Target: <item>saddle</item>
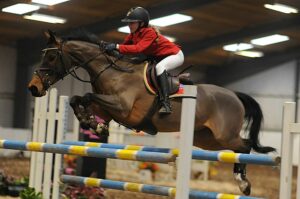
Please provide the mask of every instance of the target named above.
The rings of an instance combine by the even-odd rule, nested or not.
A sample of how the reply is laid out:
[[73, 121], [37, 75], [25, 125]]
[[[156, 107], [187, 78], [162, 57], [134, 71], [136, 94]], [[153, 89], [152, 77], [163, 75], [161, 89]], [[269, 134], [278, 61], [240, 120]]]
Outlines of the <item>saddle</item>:
[[[156, 63], [154, 62], [149, 62], [145, 65], [144, 72], [144, 80], [147, 88], [150, 92], [154, 94], [158, 94], [159, 88], [160, 90], [159, 84], [157, 80], [156, 73]], [[180, 93], [180, 84], [189, 85], [193, 85], [194, 83], [189, 78], [190, 74], [188, 73], [183, 73], [185, 74], [181, 74], [178, 76], [172, 76], [168, 74], [169, 94], [170, 95], [177, 94], [179, 91]]]
[[[128, 61], [133, 64], [140, 64], [144, 62], [148, 63], [145, 65], [144, 72], [144, 81], [147, 88], [151, 93], [158, 95], [160, 87], [159, 86], [156, 75], [156, 65], [159, 60], [153, 57], [150, 57], [143, 54], [139, 54], [134, 56], [123, 55], [119, 53], [120, 52], [115, 50], [109, 53], [109, 55], [113, 56], [118, 59], [124, 59]], [[169, 96], [176, 94], [181, 94], [180, 89], [180, 84], [187, 85], [194, 85], [193, 81], [190, 78], [190, 73], [182, 73], [184, 74], [180, 74], [177, 76], [171, 76], [169, 73], [168, 76], [169, 92]]]

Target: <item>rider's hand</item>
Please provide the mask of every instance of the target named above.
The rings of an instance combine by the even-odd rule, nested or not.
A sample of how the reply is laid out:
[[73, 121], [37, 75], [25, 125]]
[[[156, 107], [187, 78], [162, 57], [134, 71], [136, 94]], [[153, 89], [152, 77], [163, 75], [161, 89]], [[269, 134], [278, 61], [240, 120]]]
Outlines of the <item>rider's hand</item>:
[[117, 44], [113, 43], [107, 43], [104, 48], [106, 50], [104, 51], [110, 52], [117, 49]]

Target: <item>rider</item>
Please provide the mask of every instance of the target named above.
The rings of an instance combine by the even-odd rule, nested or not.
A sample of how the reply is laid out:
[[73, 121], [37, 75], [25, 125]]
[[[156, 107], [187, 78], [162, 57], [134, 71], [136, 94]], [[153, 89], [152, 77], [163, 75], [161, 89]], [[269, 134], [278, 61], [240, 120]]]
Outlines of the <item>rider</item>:
[[169, 91], [167, 77], [167, 71], [173, 69], [182, 65], [184, 60], [184, 56], [179, 46], [175, 44], [170, 41], [165, 37], [158, 32], [155, 28], [149, 25], [150, 16], [147, 10], [141, 7], [132, 7], [128, 12], [126, 16], [122, 21], [128, 23], [130, 30], [130, 34], [127, 36], [122, 44], [109, 43], [105, 46], [105, 50], [109, 51], [118, 50], [122, 54], [139, 54], [141, 53], [147, 56], [152, 57], [159, 61], [156, 66], [156, 74], [158, 78], [158, 82], [160, 87], [160, 95], [161, 107], [159, 111], [160, 114], [170, 114], [172, 110], [169, 100]]

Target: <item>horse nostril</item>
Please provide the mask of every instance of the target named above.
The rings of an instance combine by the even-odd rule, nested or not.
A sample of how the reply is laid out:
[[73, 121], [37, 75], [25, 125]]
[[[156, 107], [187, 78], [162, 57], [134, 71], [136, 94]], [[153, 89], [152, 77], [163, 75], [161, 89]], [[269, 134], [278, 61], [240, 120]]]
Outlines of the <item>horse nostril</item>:
[[31, 86], [28, 88], [31, 92], [32, 95], [36, 97], [38, 96], [38, 91], [37, 87], [32, 85], [33, 86]]

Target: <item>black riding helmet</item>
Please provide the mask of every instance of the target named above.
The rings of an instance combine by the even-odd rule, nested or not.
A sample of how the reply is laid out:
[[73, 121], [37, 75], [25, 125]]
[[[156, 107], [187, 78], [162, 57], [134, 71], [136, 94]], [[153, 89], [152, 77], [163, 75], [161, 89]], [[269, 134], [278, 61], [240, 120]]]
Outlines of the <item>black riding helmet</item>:
[[133, 22], [144, 22], [144, 23], [143, 27], [147, 27], [149, 23], [150, 17], [148, 11], [142, 7], [132, 7], [127, 13], [126, 17], [120, 21], [128, 23]]

